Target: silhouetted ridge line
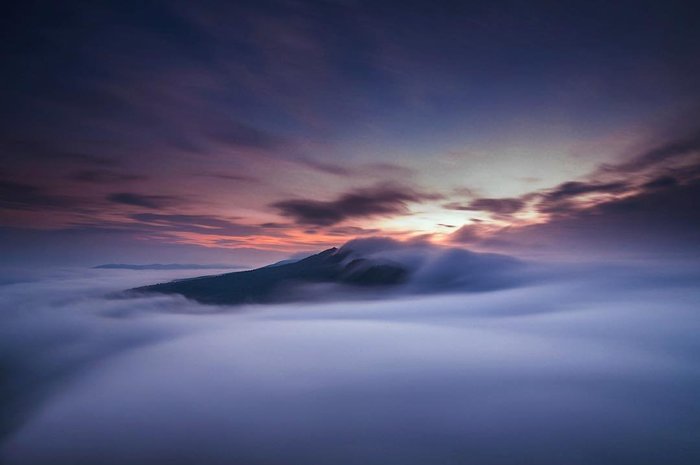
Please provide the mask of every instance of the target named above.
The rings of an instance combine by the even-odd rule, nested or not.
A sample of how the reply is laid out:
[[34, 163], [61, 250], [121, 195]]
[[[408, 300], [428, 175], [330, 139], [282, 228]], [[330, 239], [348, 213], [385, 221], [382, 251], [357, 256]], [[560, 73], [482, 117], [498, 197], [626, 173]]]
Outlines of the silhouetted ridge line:
[[295, 300], [299, 285], [318, 283], [333, 283], [365, 287], [390, 286], [402, 283], [409, 277], [409, 270], [398, 264], [380, 263], [365, 258], [350, 258], [353, 253], [350, 249], [340, 251], [335, 247], [294, 262], [245, 271], [193, 278], [141, 287], [131, 290], [138, 292], [173, 294], [179, 294], [202, 303], [213, 304], [269, 303]]

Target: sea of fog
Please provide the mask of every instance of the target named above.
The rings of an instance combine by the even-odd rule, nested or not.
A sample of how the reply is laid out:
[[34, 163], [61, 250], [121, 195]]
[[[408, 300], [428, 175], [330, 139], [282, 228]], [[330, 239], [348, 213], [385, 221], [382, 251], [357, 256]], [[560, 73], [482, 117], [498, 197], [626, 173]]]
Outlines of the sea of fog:
[[204, 306], [173, 296], [119, 298], [115, 291], [194, 274], [190, 271], [155, 271], [60, 269], [6, 274], [0, 288], [0, 464], [105, 465], [115, 464], [352, 465], [433, 464], [513, 465], [699, 464], [700, 452], [700, 270], [691, 264], [649, 261], [561, 266], [521, 285], [489, 292], [397, 295], [387, 300], [360, 300], [235, 307]]

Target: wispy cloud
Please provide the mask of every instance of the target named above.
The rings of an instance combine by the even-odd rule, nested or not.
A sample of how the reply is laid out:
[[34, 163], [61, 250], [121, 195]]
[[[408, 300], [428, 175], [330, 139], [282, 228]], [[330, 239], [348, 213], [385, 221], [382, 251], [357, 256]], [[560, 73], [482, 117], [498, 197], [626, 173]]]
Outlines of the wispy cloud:
[[604, 164], [599, 171], [602, 173], [615, 173], [622, 174], [642, 172], [650, 168], [658, 170], [671, 166], [678, 161], [684, 162], [692, 159], [696, 162], [700, 162], [700, 130], [696, 130], [687, 135], [662, 143], [656, 144], [649, 149], [633, 157], [628, 161], [617, 164]]
[[158, 231], [165, 231], [178, 233], [189, 232], [206, 235], [215, 235], [246, 236], [259, 234], [264, 230], [259, 226], [235, 223], [235, 219], [230, 219], [207, 215], [162, 214], [150, 213], [131, 214], [130, 218], [136, 221], [136, 227], [147, 228]]
[[536, 204], [536, 208], [539, 212], [552, 214], [565, 213], [573, 209], [580, 208], [576, 201], [590, 194], [608, 194], [610, 195], [623, 193], [630, 190], [630, 185], [622, 181], [604, 183], [571, 181], [559, 185], [540, 194]]
[[147, 176], [122, 172], [110, 170], [82, 170], [71, 173], [67, 178], [70, 180], [86, 183], [102, 184], [106, 184], [146, 180]]
[[74, 206], [79, 203], [77, 199], [65, 196], [53, 194], [47, 190], [33, 185], [8, 181], [0, 181], [0, 208], [16, 210], [36, 210], [60, 208], [68, 208]]
[[444, 205], [444, 208], [453, 210], [470, 211], [485, 211], [500, 214], [510, 214], [518, 212], [524, 207], [526, 203], [523, 199], [515, 198], [478, 198], [465, 205], [458, 202], [454, 202]]
[[111, 202], [126, 205], [146, 208], [151, 209], [161, 209], [182, 203], [182, 200], [176, 197], [160, 195], [149, 195], [126, 192], [122, 192], [118, 193], [108, 194], [107, 199]]

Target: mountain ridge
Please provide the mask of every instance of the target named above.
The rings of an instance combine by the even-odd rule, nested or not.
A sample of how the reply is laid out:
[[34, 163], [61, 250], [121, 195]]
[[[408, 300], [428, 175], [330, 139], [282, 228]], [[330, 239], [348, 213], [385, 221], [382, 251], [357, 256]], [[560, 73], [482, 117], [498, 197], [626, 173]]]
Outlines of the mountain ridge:
[[398, 285], [406, 281], [410, 273], [408, 269], [396, 263], [382, 262], [357, 256], [350, 250], [334, 247], [291, 263], [285, 263], [248, 270], [222, 274], [196, 277], [135, 288], [129, 291], [137, 293], [149, 293], [178, 294], [201, 303], [232, 305], [250, 303], [270, 303], [294, 300], [300, 287], [306, 284], [338, 284], [357, 287], [382, 287]]

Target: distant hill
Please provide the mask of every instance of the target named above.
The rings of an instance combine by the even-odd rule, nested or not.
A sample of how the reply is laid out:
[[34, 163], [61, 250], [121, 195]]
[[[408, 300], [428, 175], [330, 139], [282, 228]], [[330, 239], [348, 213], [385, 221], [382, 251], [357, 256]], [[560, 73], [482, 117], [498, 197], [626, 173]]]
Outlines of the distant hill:
[[349, 251], [340, 251], [336, 247], [300, 260], [289, 263], [281, 262], [274, 265], [253, 270], [187, 279], [141, 287], [131, 290], [132, 292], [149, 293], [179, 294], [202, 303], [218, 304], [266, 303], [293, 300], [296, 290], [300, 284], [323, 283], [335, 283], [361, 287], [393, 286], [404, 282], [409, 276], [409, 270], [402, 265], [357, 258]]
[[226, 269], [239, 269], [246, 268], [242, 266], [219, 264], [104, 264], [93, 267], [95, 269], [112, 269], [135, 270], [183, 270]]

